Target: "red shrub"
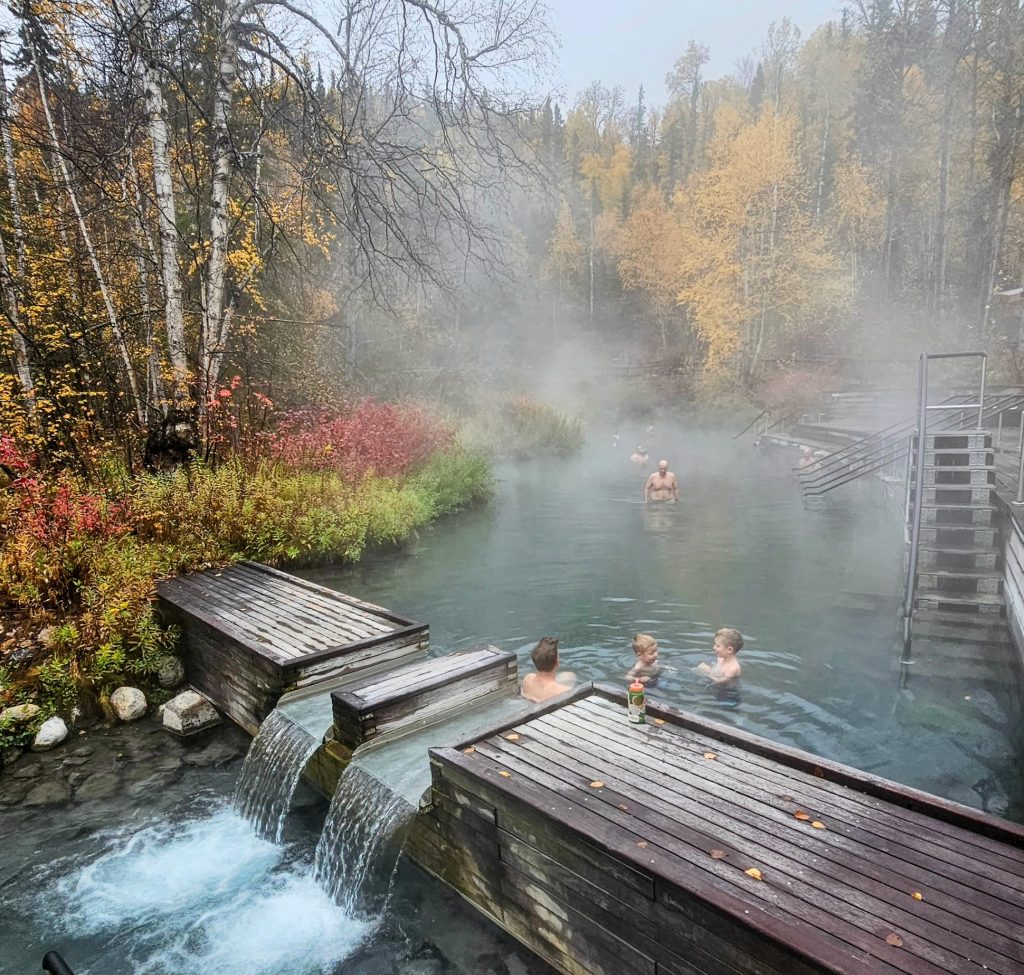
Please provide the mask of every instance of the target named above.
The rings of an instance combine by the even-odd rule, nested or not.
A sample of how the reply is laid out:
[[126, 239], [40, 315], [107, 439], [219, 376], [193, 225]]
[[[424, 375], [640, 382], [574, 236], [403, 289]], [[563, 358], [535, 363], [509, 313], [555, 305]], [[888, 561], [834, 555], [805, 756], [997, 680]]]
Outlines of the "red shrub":
[[451, 444], [454, 438], [452, 431], [436, 422], [418, 408], [376, 403], [371, 399], [366, 399], [348, 409], [337, 411], [314, 408], [292, 411], [281, 420], [272, 448], [274, 455], [291, 467], [318, 470], [335, 470], [355, 479], [371, 472], [383, 476], [402, 474], [422, 463], [435, 451]]

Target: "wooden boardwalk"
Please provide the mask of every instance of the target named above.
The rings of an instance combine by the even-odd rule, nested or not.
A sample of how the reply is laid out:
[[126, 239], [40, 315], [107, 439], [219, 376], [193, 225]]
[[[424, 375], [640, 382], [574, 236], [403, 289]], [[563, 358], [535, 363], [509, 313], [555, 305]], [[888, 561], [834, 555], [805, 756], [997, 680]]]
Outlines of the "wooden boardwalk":
[[1024, 973], [1024, 828], [672, 709], [649, 708], [647, 725], [628, 724], [624, 695], [609, 688], [587, 689], [481, 740], [431, 752], [433, 806], [420, 819], [407, 848], [412, 858], [452, 886], [561, 971], [575, 975], [705, 975], [843, 973], [850, 975], [974, 975], [985, 971], [1008, 975]]
[[181, 628], [183, 655], [191, 682], [253, 735], [282, 693], [318, 682], [388, 665], [393, 666], [426, 654], [429, 627], [370, 604], [258, 563], [240, 562], [223, 569], [189, 574], [160, 582], [157, 588], [161, 617]]

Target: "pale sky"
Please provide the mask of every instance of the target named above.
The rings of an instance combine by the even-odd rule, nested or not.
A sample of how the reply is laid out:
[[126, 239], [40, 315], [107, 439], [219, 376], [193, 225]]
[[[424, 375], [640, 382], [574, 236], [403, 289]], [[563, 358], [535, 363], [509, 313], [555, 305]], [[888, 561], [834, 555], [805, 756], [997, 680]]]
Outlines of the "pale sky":
[[711, 59], [706, 69], [708, 78], [730, 74], [739, 58], [759, 50], [770, 23], [787, 16], [800, 28], [802, 39], [827, 20], [839, 20], [843, 0], [793, 0], [789, 3], [760, 3], [750, 0], [635, 0], [626, 3], [621, 0], [547, 0], [553, 26], [562, 39], [556, 80], [566, 93], [565, 104], [572, 106], [577, 92], [596, 79], [609, 87], [622, 84], [629, 102], [643, 83], [648, 105], [665, 103], [664, 77], [692, 39], [709, 46]]

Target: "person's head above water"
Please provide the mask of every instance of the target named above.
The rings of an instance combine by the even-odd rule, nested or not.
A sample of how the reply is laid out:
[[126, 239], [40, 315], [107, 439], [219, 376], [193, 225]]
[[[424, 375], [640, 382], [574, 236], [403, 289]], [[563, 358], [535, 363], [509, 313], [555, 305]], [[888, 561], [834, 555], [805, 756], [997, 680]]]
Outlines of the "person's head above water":
[[538, 643], [531, 653], [531, 659], [539, 672], [550, 672], [558, 666], [559, 657], [558, 652], [558, 639], [553, 637], [545, 636]]
[[668, 469], [668, 464], [667, 460], [663, 459], [658, 462], [658, 468], [659, 472], [663, 473], [667, 473]]

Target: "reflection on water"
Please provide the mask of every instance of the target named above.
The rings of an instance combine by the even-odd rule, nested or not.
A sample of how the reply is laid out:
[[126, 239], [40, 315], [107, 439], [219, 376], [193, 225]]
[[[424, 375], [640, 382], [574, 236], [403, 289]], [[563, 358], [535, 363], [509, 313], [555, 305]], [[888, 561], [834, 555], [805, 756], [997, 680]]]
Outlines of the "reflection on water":
[[[901, 637], [902, 533], [876, 481], [857, 482], [834, 494], [818, 509], [805, 509], [791, 470], [795, 455], [729, 443], [725, 436], [671, 431], [660, 425], [652, 453], [667, 458], [680, 479], [681, 501], [676, 505], [646, 505], [640, 501], [645, 473], [629, 463], [627, 450], [606, 446], [611, 438], [595, 434], [583, 455], [566, 460], [540, 460], [499, 468], [500, 488], [495, 504], [428, 529], [411, 549], [374, 558], [350, 569], [309, 571], [310, 577], [430, 623], [434, 653], [487, 642], [518, 651], [522, 669], [538, 636], [548, 633], [559, 636], [563, 665], [586, 678], [621, 683], [633, 659], [629, 641], [635, 631], [649, 631], [659, 642], [661, 660], [672, 668], [651, 697], [996, 813], [1024, 818], [1015, 762], [1021, 720], [1012, 695], [968, 684], [912, 682], [901, 692], [896, 671]], [[721, 699], [691, 669], [702, 660], [712, 662], [712, 634], [726, 624], [744, 634], [742, 705]]]

